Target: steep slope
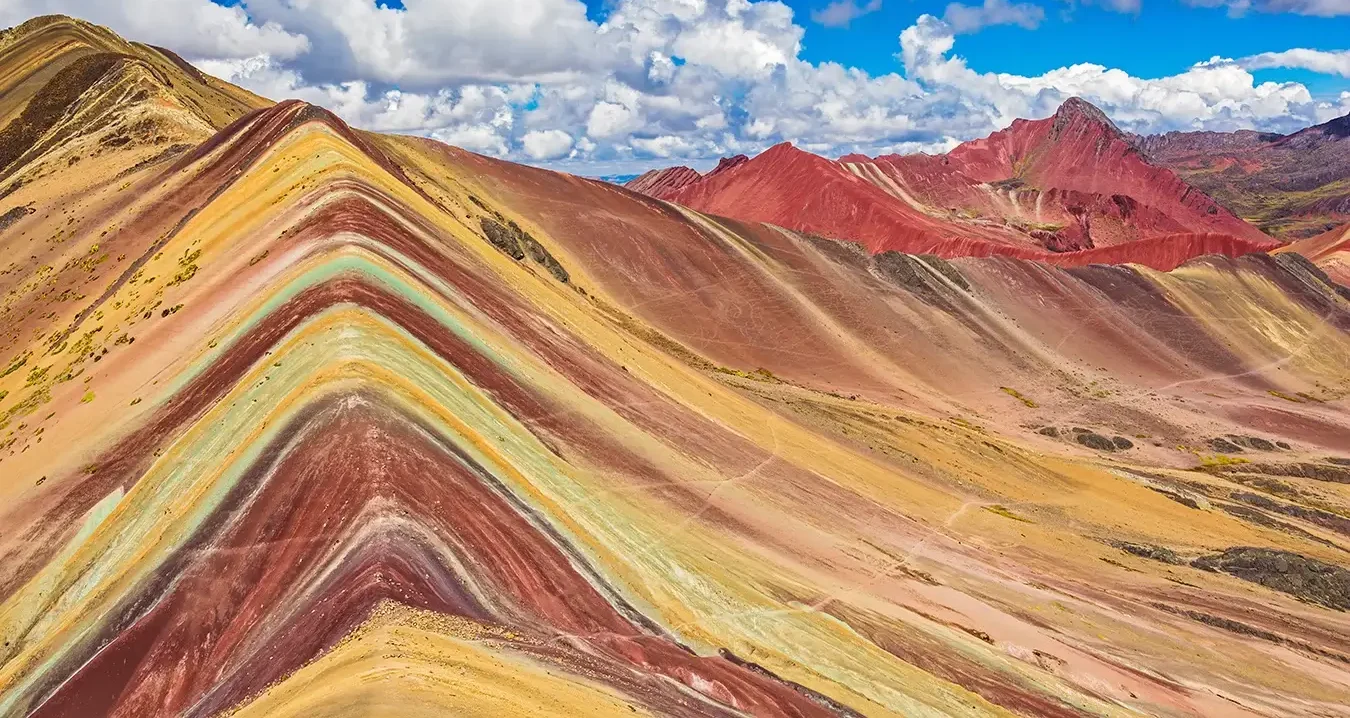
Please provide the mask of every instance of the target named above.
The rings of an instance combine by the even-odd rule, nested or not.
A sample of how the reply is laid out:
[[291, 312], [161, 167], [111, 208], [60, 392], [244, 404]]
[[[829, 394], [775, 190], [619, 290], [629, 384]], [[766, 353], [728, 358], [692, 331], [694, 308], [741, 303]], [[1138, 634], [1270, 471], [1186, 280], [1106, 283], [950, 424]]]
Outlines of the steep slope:
[[[919, 716], [1332, 715], [1350, 700], [1345, 456], [1350, 453], [1350, 301], [1297, 254], [1192, 260], [1171, 273], [1134, 266], [1058, 267], [1004, 257], [952, 260], [878, 252], [767, 225], [719, 219], [596, 181], [509, 163], [424, 140], [356, 132], [322, 109], [288, 101], [248, 114], [166, 165], [116, 168], [119, 190], [58, 167], [13, 190], [23, 216], [0, 227], [10, 253], [0, 356], [0, 715], [434, 715]], [[834, 182], [873, 187], [845, 169]]]
[[1209, 132], [1170, 133], [1136, 139], [1139, 146], [1153, 160], [1176, 171], [1190, 183], [1201, 188], [1266, 231], [1280, 237], [1297, 238], [1318, 234], [1350, 220], [1350, 115], [1288, 135], [1242, 131], [1231, 133]]
[[[872, 251], [894, 250], [931, 253], [946, 257], [999, 255], [1043, 259], [1070, 266], [1100, 261], [1136, 261], [1164, 270], [1177, 265], [1163, 256], [1189, 259], [1204, 246], [1238, 254], [1274, 247], [1275, 243], [1167, 170], [1149, 165], [1124, 135], [1096, 107], [1072, 98], [1053, 117], [1034, 121], [1018, 120], [1008, 129], [958, 147], [945, 156], [845, 156], [835, 163], [783, 144], [732, 170], [701, 177], [661, 170], [628, 185], [630, 189], [703, 211], [863, 242]], [[1171, 237], [1172, 250], [1161, 254], [1151, 251], [1161, 237]], [[1104, 249], [1145, 240], [1136, 251]], [[1231, 238], [1221, 242], [1194, 238], [1220, 235]], [[679, 178], [658, 184], [657, 177]]]
[[271, 103], [242, 89], [203, 74], [170, 50], [126, 41], [105, 28], [65, 16], [45, 16], [30, 20], [18, 26], [0, 31], [0, 89], [0, 125], [5, 124], [58, 73], [72, 62], [90, 55], [105, 53], [126, 56], [140, 62], [165, 85], [171, 89], [176, 100], [217, 131], [249, 111]]

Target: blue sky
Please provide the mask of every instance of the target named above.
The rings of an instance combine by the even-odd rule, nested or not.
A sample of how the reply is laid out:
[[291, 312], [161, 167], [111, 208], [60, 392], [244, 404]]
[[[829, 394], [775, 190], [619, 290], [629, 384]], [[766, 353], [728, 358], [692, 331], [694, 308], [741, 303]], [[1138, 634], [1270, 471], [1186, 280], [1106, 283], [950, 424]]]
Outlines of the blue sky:
[[[991, 27], [961, 40], [960, 51], [974, 69], [1030, 75], [1077, 63], [1089, 62], [1122, 69], [1136, 76], [1157, 77], [1178, 73], [1197, 61], [1214, 56], [1237, 57], [1284, 50], [1294, 46], [1328, 50], [1350, 46], [1350, 18], [1333, 19], [1289, 14], [1252, 13], [1230, 18], [1227, 9], [1193, 7], [1170, 1], [1146, 3], [1138, 14], [1111, 12], [1097, 7], [1045, 4], [1045, 19], [1036, 31], [1009, 25]], [[878, 72], [895, 69], [896, 34], [924, 12], [940, 16], [947, 2], [890, 0], [878, 11], [854, 21], [848, 28], [829, 28], [807, 22], [803, 58], [816, 62], [830, 60]], [[1262, 79], [1296, 79], [1321, 85], [1321, 92], [1350, 88], [1350, 80], [1286, 70], [1266, 73]], [[800, 18], [809, 18], [813, 2], [788, 1]]]
[[[1288, 13], [1248, 13], [1235, 17], [1224, 7], [1198, 7], [1168, 0], [1148, 3], [1137, 13], [1121, 13], [1083, 4], [1044, 3], [1045, 19], [1035, 31], [1012, 25], [990, 27], [963, 40], [960, 51], [977, 70], [1033, 75], [1076, 63], [1088, 62], [1119, 68], [1137, 76], [1157, 77], [1179, 73], [1199, 60], [1214, 56], [1239, 57], [1285, 50], [1294, 46], [1333, 51], [1350, 47], [1350, 17], [1329, 18]], [[880, 74], [897, 70], [898, 33], [924, 13], [941, 16], [950, 0], [888, 0], [878, 10], [856, 19], [846, 27], [826, 27], [810, 20], [811, 14], [828, 4], [822, 0], [784, 0], [805, 30], [802, 58], [811, 62], [836, 62]], [[1350, 89], [1350, 79], [1293, 69], [1258, 71], [1258, 80], [1299, 81], [1320, 95]], [[588, 16], [599, 23], [608, 13], [609, 0], [586, 0]]]

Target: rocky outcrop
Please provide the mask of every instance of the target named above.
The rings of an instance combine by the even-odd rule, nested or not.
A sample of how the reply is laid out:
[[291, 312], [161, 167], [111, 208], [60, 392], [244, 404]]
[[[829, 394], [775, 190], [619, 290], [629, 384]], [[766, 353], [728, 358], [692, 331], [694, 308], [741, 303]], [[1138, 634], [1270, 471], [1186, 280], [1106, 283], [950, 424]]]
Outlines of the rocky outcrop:
[[1350, 608], [1350, 570], [1291, 552], [1265, 548], [1234, 547], [1217, 554], [1196, 558], [1191, 565], [1204, 570], [1226, 573], [1294, 596], [1300, 599], [1343, 611]]

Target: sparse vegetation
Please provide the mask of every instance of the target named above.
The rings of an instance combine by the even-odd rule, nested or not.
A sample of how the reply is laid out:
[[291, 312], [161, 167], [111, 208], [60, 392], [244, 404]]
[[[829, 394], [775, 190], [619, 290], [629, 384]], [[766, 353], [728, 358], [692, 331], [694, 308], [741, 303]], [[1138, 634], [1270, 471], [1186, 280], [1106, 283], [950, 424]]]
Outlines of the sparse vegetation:
[[784, 383], [770, 371], [763, 368], [757, 368], [756, 370], [749, 372], [742, 370], [719, 366], [714, 369], [719, 373], [735, 376], [742, 378], [769, 383]]
[[1033, 523], [1032, 521], [1016, 514], [1006, 507], [999, 504], [984, 506], [983, 509], [996, 515], [1016, 521], [1026, 523]]
[[0, 378], [5, 377], [17, 371], [25, 365], [32, 356], [32, 351], [21, 354], [14, 358], [6, 368], [0, 372]]
[[[63, 68], [36, 93], [20, 115], [0, 130], [0, 172], [36, 148], [39, 142], [60, 120], [81, 95], [111, 68], [124, 60], [123, 56], [113, 53], [93, 53], [81, 57]], [[58, 139], [47, 139], [50, 143]]]
[[1029, 408], [1038, 408], [1039, 405], [1033, 400], [1020, 393], [1017, 389], [1011, 387], [1003, 386], [1000, 390], [1016, 399], [1020, 401]]
[[1210, 455], [1205, 455], [1196, 453], [1201, 462], [1201, 467], [1211, 467], [1228, 466], [1246, 464], [1251, 463], [1248, 459], [1220, 454]]
[[180, 269], [168, 283], [166, 286], [175, 286], [189, 280], [195, 275], [199, 268], [196, 261], [202, 253], [200, 249], [195, 250], [185, 250], [184, 255], [179, 258], [178, 262]]

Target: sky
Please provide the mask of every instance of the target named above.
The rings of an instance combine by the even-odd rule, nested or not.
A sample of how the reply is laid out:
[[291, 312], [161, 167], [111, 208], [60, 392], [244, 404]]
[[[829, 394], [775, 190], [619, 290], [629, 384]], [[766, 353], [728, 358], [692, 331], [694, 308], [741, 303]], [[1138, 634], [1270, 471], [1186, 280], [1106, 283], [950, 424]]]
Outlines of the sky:
[[486, 154], [592, 176], [631, 173], [680, 163], [704, 170], [725, 155], [758, 152], [783, 140], [827, 156], [941, 151], [1007, 126], [1017, 117], [1048, 117], [1064, 99], [1078, 95], [1103, 108], [1122, 129], [1134, 132], [1253, 129], [1288, 132], [1350, 113], [1350, 0], [786, 0], [191, 0], [4, 0], [0, 5], [0, 28], [40, 14], [65, 13], [109, 26], [127, 38], [169, 47], [208, 72], [277, 100], [294, 97], [328, 107], [358, 128], [431, 137]]

